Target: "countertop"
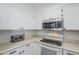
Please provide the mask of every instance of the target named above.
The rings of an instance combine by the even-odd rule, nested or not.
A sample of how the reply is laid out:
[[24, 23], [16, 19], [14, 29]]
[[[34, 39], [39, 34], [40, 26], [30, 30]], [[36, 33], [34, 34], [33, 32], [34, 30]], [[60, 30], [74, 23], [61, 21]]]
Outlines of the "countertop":
[[29, 37], [31, 38], [26, 38], [25, 40], [13, 43], [12, 42], [8, 42], [1, 44], [0, 45], [0, 54], [7, 51], [12, 49], [15, 48], [19, 47], [23, 45], [34, 41], [41, 40], [43, 38], [39, 37]]
[[62, 48], [68, 50], [75, 52], [77, 52], [79, 55], [79, 44], [77, 43], [78, 44], [74, 43], [68, 42], [63, 42]]
[[[0, 53], [2, 53], [6, 51], [10, 50], [14, 48], [16, 48], [25, 44], [28, 43], [35, 41], [38, 41], [44, 38], [42, 37], [29, 37], [31, 38], [26, 38], [25, 40], [14, 43], [9, 42], [2, 44], [0, 44]], [[72, 51], [79, 53], [79, 44], [67, 42], [63, 42], [63, 44], [60, 48]]]

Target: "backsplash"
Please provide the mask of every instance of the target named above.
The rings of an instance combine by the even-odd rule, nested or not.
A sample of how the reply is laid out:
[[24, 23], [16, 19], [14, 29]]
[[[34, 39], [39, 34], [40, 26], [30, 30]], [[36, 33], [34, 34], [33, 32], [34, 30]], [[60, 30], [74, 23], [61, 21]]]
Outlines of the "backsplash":
[[[64, 31], [64, 41], [75, 43], [79, 43], [79, 31], [72, 30], [74, 31], [70, 30], [68, 31]], [[52, 31], [42, 31], [38, 30], [37, 32], [36, 30], [36, 35], [46, 36], [50, 33], [54, 32]], [[60, 34], [62, 34], [61, 32]]]
[[[20, 34], [24, 33], [25, 34], [25, 38], [27, 38], [33, 36], [34, 34], [38, 36], [43, 36], [43, 37], [48, 35], [48, 33], [52, 33], [52, 31], [48, 31], [34, 30], [22, 30], [24, 31], [20, 30], [0, 30], [0, 44], [7, 42], [10, 42], [10, 37], [11, 35]], [[64, 34], [64, 41], [67, 41], [79, 43], [79, 31], [65, 31]]]
[[64, 41], [67, 41], [79, 43], [79, 31], [75, 31], [71, 30], [72, 31], [69, 30], [67, 31], [65, 31], [64, 34]]
[[63, 39], [63, 33], [62, 32], [58, 32], [50, 31], [42, 31], [38, 30], [37, 32], [36, 30], [36, 35], [42, 36], [45, 37], [49, 36], [50, 37], [62, 37]]
[[8, 42], [10, 42], [10, 36], [12, 35], [25, 33], [25, 38], [32, 36], [33, 32], [34, 31], [28, 30], [23, 30], [25, 31], [17, 30], [0, 30], [0, 44]]

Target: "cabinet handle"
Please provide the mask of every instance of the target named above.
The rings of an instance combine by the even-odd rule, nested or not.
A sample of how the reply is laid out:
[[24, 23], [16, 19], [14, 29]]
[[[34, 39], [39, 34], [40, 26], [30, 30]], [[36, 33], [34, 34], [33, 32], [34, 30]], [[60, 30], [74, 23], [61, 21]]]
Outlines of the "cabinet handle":
[[63, 30], [66, 30], [66, 28], [63, 28]]
[[67, 53], [69, 55], [73, 55], [75, 54]]
[[27, 45], [28, 48], [30, 45]]
[[21, 52], [18, 53], [21, 54]]
[[12, 54], [16, 52], [17, 51], [14, 51], [9, 54]]
[[22, 52], [24, 52], [23, 50]]

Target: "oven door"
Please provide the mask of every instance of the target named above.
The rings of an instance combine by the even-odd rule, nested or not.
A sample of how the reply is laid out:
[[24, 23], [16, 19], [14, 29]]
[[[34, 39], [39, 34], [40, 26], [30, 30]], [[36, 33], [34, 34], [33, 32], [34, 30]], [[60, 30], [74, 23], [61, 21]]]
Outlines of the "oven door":
[[45, 44], [40, 44], [41, 50], [41, 55], [62, 55], [62, 49], [55, 47], [51, 46], [53, 47], [51, 47]]

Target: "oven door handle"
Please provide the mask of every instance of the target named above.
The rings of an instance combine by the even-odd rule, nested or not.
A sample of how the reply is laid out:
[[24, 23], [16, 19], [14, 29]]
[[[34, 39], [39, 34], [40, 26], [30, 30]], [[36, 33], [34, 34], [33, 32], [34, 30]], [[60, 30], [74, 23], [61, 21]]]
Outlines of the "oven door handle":
[[40, 46], [51, 50], [57, 51], [61, 51], [61, 49], [53, 46], [51, 46], [46, 43], [40, 42]]

